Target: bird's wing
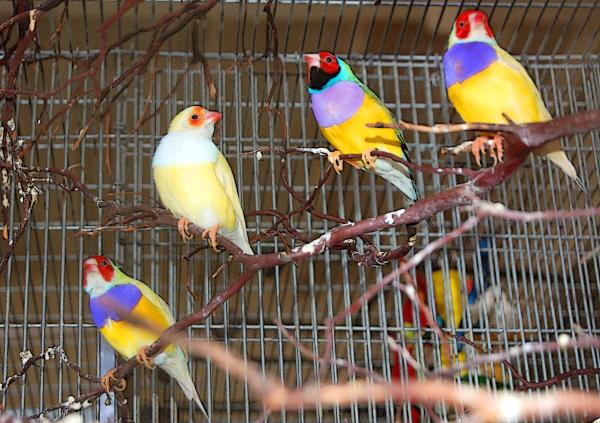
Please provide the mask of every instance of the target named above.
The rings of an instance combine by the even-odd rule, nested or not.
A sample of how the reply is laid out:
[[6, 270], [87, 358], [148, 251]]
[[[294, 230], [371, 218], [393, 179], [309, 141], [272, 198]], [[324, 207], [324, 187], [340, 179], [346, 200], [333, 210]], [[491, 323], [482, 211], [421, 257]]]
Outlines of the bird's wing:
[[173, 325], [176, 321], [168, 304], [148, 286], [142, 282], [130, 277], [126, 277], [129, 279], [128, 283], [134, 284], [142, 293], [142, 297], [149, 304], [144, 307], [148, 313], [151, 313], [166, 324], [166, 327]]
[[551, 116], [548, 111], [535, 84], [521, 63], [500, 47], [496, 47], [498, 62], [506, 66], [514, 71], [514, 77], [519, 79], [525, 86], [528, 94], [535, 97], [540, 121], [550, 120]]
[[[522, 65], [507, 52], [498, 47], [496, 47], [499, 62], [514, 70], [517, 77], [521, 79], [530, 95], [535, 97], [538, 116], [538, 121], [546, 121], [552, 118], [546, 107], [536, 86]], [[557, 139], [540, 147], [535, 150], [536, 154], [546, 157], [557, 165], [570, 177], [577, 183], [581, 190], [585, 192], [585, 188], [578, 176], [576, 170], [564, 151], [563, 152], [560, 140]]]
[[[132, 285], [141, 291], [141, 296], [138, 302], [128, 314], [129, 320], [126, 315], [121, 319], [114, 321], [109, 319], [100, 331], [110, 345], [122, 355], [128, 359], [135, 355], [141, 347], [152, 344], [165, 329], [175, 323], [174, 319], [167, 304], [146, 285], [125, 275], [121, 278], [120, 285]], [[176, 348], [170, 345], [166, 352], [171, 353]], [[148, 327], [141, 327], [139, 322], [143, 322]]]
[[[397, 124], [396, 120], [394, 116], [377, 95], [365, 84], [361, 81], [357, 79], [357, 82], [369, 98], [371, 98], [382, 110], [385, 114], [387, 123], [392, 123]], [[406, 141], [400, 128], [396, 128], [396, 134], [400, 143], [401, 148], [404, 155], [404, 159], [411, 162], [408, 152], [408, 147]]]
[[234, 210], [237, 222], [236, 229], [236, 239], [232, 239], [246, 254], [253, 254], [251, 247], [249, 245], [244, 215], [238, 194], [235, 180], [229, 164], [221, 152], [219, 152], [215, 166], [215, 172]]

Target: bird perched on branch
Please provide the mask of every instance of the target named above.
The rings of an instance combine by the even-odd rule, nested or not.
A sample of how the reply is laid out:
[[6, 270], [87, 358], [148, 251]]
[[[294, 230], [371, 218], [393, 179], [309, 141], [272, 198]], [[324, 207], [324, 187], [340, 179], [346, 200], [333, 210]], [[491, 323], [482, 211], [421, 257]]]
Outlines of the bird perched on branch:
[[303, 55], [308, 67], [308, 81], [313, 113], [323, 135], [338, 151], [330, 153], [328, 158], [338, 173], [343, 169], [343, 163], [338, 156], [345, 154], [362, 154], [362, 160], [346, 161], [356, 168], [371, 171], [390, 182], [402, 192], [411, 204], [419, 199], [411, 169], [402, 164], [383, 157], [376, 158], [371, 154], [375, 150], [389, 152], [405, 160], [410, 160], [405, 140], [400, 129], [382, 129], [366, 127], [368, 123], [382, 122], [388, 124], [395, 124], [396, 120], [380, 99], [360, 80], [355, 76], [348, 64], [331, 52], [322, 51], [315, 54]]
[[[180, 346], [170, 345], [153, 359], [146, 357], [145, 348], [155, 342], [163, 331], [175, 323], [175, 319], [167, 303], [150, 288], [143, 283], [126, 275], [108, 258], [101, 256], [92, 256], [83, 262], [83, 286], [90, 298], [90, 309], [95, 325], [110, 345], [126, 359], [135, 357], [150, 368], [155, 363], [177, 381], [188, 399], [193, 400], [206, 416], [206, 412], [199, 398], [187, 366], [187, 359]], [[102, 378], [103, 385], [108, 390], [114, 369]]]
[[[448, 47], [443, 58], [444, 77], [449, 99], [465, 122], [472, 122], [496, 124], [541, 122], [550, 120], [551, 116], [546, 108], [534, 83], [521, 64], [497, 44], [485, 14], [478, 10], [469, 10], [460, 14], [454, 24], [449, 38]], [[535, 153], [546, 157], [557, 165], [584, 190], [583, 185], [578, 177], [575, 169], [562, 149], [558, 139], [535, 150]], [[485, 153], [485, 147], [491, 142], [491, 154], [494, 159], [502, 161], [503, 152], [502, 138], [498, 134], [491, 140], [486, 137], [478, 137], [472, 145], [472, 153], [480, 165], [480, 152]]]
[[229, 164], [212, 140], [215, 124], [221, 117], [220, 113], [207, 110], [200, 106], [192, 106], [183, 110], [172, 120], [167, 134], [161, 139], [154, 155], [152, 165], [154, 179], [161, 201], [179, 219], [178, 230], [185, 241], [192, 239], [187, 227], [191, 223], [204, 229], [203, 238], [209, 238], [213, 248], [217, 251], [217, 233], [234, 242], [246, 254], [254, 254], [247, 237], [245, 219], [238, 195], [235, 181]]

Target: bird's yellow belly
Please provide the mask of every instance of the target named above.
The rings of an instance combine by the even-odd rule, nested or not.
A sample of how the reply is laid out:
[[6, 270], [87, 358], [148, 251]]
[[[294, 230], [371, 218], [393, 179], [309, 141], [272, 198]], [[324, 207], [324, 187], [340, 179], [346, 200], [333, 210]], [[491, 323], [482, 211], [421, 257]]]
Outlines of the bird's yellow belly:
[[340, 124], [320, 129], [323, 135], [337, 150], [344, 154], [358, 154], [370, 149], [376, 149], [394, 154], [400, 157], [404, 157], [401, 148], [400, 142], [395, 129], [380, 129], [367, 127], [366, 124], [379, 122], [388, 123], [393, 123], [386, 109], [377, 104], [367, 96], [363, 104], [353, 117]]
[[496, 63], [492, 63], [487, 69], [472, 76], [461, 83], [457, 82], [448, 88], [448, 97], [462, 118], [466, 122], [497, 123], [508, 123], [503, 114], [507, 115], [510, 119], [517, 123], [535, 122], [547, 120], [547, 110], [539, 103], [537, 93], [532, 92], [527, 82], [521, 78], [516, 78], [513, 70], [507, 66]]
[[228, 197], [216, 175], [214, 165], [210, 163], [186, 164], [185, 165], [154, 167], [154, 178], [162, 204], [178, 217], [185, 217], [199, 227], [208, 228], [217, 224], [227, 231], [232, 231], [235, 227], [235, 213]]
[[[111, 346], [124, 357], [128, 359], [136, 355], [140, 348], [147, 346], [153, 343], [170, 324], [166, 315], [156, 312], [156, 307], [143, 296], [131, 313], [132, 318], [130, 324], [126, 319], [119, 321], [108, 320], [106, 324], [100, 329], [100, 332]], [[135, 325], [136, 321], [144, 321], [148, 326], [144, 329], [139, 324]], [[175, 347], [171, 344], [166, 350], [169, 354], [175, 351]]]
[[115, 322], [110, 320], [100, 331], [110, 345], [124, 357], [128, 359], [136, 355], [140, 348], [151, 344], [158, 338], [151, 333], [134, 326], [124, 321]]

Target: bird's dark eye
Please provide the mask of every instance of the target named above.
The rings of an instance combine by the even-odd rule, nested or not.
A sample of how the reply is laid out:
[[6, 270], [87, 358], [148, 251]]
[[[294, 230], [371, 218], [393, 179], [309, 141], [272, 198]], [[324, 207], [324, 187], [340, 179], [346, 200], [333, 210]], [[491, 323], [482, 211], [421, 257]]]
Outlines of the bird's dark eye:
[[465, 23], [463, 22], [459, 22], [459, 27], [463, 28], [465, 25]]
[[327, 63], [331, 63], [332, 61], [331, 57], [328, 57], [325, 59]]
[[103, 266], [107, 266], [108, 264], [107, 260], [103, 260], [101, 264]]
[[200, 117], [196, 114], [195, 114], [190, 117], [194, 120], [196, 120]]

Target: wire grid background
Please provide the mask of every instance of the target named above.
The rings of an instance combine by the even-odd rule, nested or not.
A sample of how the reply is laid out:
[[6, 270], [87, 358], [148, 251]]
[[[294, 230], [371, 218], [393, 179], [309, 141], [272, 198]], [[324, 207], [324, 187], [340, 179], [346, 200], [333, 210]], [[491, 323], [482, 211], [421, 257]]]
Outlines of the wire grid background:
[[[499, 44], [521, 57], [536, 82], [553, 117], [600, 107], [599, 8], [594, 2], [410, 2], [302, 1], [273, 5], [285, 72], [274, 102], [285, 116], [291, 146], [325, 146], [310, 109], [301, 54], [327, 48], [347, 57], [356, 74], [376, 91], [398, 118], [428, 124], [460, 120], [448, 102], [440, 70], [441, 57], [453, 19], [461, 9], [478, 6], [489, 13]], [[187, 29], [165, 44], [149, 74], [155, 74], [155, 85], [147, 75], [137, 77], [113, 107], [109, 132], [103, 123], [93, 125], [76, 152], [70, 148], [94, 110], [94, 97], [79, 101], [35, 143], [28, 164], [63, 168], [78, 164], [83, 182], [104, 197], [115, 192], [122, 201], [157, 203], [150, 170], [151, 156], [170, 119], [182, 108], [197, 102], [224, 113], [218, 141], [236, 176], [244, 210], [275, 209], [286, 212], [297, 205], [279, 185], [279, 157], [267, 154], [261, 159], [240, 153], [281, 145], [281, 123], [266, 114], [256, 117], [271, 85], [271, 62], [257, 61], [247, 66], [233, 66], [246, 52], [257, 57], [264, 51], [265, 17], [260, 3], [222, 3], [216, 6], [203, 23], [200, 45], [209, 60], [219, 95], [216, 101], [209, 101], [201, 66], [188, 66], [191, 41]], [[63, 345], [69, 357], [92, 374], [100, 374], [101, 341], [93, 324], [81, 283], [81, 261], [98, 252], [116, 258], [126, 272], [154, 287], [180, 317], [199, 308], [240, 273], [236, 266], [229, 266], [214, 279], [210, 276], [227, 259], [206, 249], [187, 262], [181, 258], [202, 242], [183, 244], [174, 230], [159, 228], [133, 233], [106, 233], [96, 238], [74, 237], [80, 229], [98, 226], [103, 212], [75, 194], [49, 185], [39, 199], [32, 222], [3, 275], [0, 290], [1, 375], [10, 375], [20, 368], [19, 351], [28, 350], [37, 353], [53, 345]], [[445, 247], [420, 268], [430, 280], [432, 270], [458, 268], [463, 278], [471, 273], [482, 290], [482, 265], [491, 266], [490, 284], [500, 289], [511, 302], [485, 305], [481, 325], [469, 311], [465, 311], [464, 325], [483, 348], [498, 350], [527, 341], [550, 341], [576, 324], [599, 336], [600, 257], [581, 258], [599, 244], [597, 218], [528, 223], [487, 220], [472, 232]], [[319, 365], [304, 357], [278, 332], [273, 319], [280, 319], [302, 344], [318, 354], [324, 343], [324, 320], [347, 306], [394, 265], [374, 270], [357, 267], [344, 252], [329, 251], [306, 262], [262, 271], [246, 288], [206, 321], [190, 329], [190, 335], [220, 341], [292, 388], [313, 380]], [[562, 143], [589, 191], [587, 197], [556, 168], [534, 156], [505, 184], [495, 190], [489, 198], [520, 210], [565, 209], [600, 204], [600, 145], [597, 131]], [[416, 327], [419, 337], [407, 339], [401, 312], [402, 295], [390, 288], [335, 330], [334, 356], [389, 376], [393, 360], [385, 342], [390, 333], [402, 343], [415, 343], [417, 359], [440, 368], [439, 344], [428, 329]], [[70, 2], [61, 34], [26, 67], [19, 85], [46, 92], [77, 72], [72, 62], [57, 57], [91, 58], [100, 46], [94, 29], [119, 6], [111, 2]], [[333, 177], [318, 196], [316, 208], [356, 221], [404, 206], [401, 196], [381, 179], [346, 167], [342, 175]], [[128, 382], [130, 416], [136, 421], [198, 421], [178, 387], [160, 372], [137, 369]], [[69, 370], [51, 361], [27, 373], [25, 380], [2, 394], [6, 408], [27, 415], [92, 388]], [[202, 359], [191, 361], [197, 389], [214, 422], [253, 421], [261, 412], [245, 385]], [[570, 369], [600, 367], [597, 350], [574, 350], [517, 357], [513, 362], [526, 379], [540, 382]], [[283, 412], [271, 417], [275, 421], [409, 421], [408, 408], [392, 404]], [[440, 147], [460, 142], [461, 136], [436, 137], [409, 132], [406, 136], [414, 162], [436, 166], [472, 165], [469, 158], [448, 158], [438, 155]], [[34, 98], [19, 97], [17, 120], [19, 135], [29, 141], [37, 136], [39, 116], [51, 116], [68, 102], [69, 89], [44, 104]], [[287, 166], [294, 188], [308, 195], [327, 165], [322, 157], [290, 155]], [[110, 36], [115, 38], [179, 7], [177, 2], [146, 2], [125, 15]], [[105, 85], [143, 53], [147, 38], [142, 34], [122, 49], [113, 51], [101, 67], [101, 83]], [[433, 227], [420, 226], [417, 249], [459, 225], [466, 215], [455, 210], [436, 216]], [[428, 196], [460, 181], [456, 177], [416, 174], [420, 193]], [[173, 90], [161, 114], [135, 133], [130, 132], [144, 108], [152, 89], [151, 111]], [[306, 215], [293, 223], [314, 238], [334, 226]], [[568, 378], [554, 386], [598, 390], [598, 375]], [[374, 233], [373, 240], [381, 249], [393, 249], [402, 237], [401, 229]], [[41, 41], [59, 23], [60, 11], [53, 11], [39, 27]], [[254, 247], [258, 253], [286, 250], [279, 239], [267, 239]], [[271, 225], [270, 218], [248, 218], [250, 237]], [[355, 378], [333, 364], [326, 382], [339, 382]], [[478, 241], [484, 238], [490, 241], [489, 263], [481, 263]], [[21, 217], [20, 209], [11, 203], [11, 235]], [[451, 419], [455, 410], [439, 405], [442, 418]], [[85, 412], [88, 420], [99, 418], [98, 405]], [[483, 369], [468, 372], [472, 384]], [[504, 371], [509, 387], [513, 387], [511, 375]], [[429, 303], [434, 303], [431, 285], [428, 291]]]

